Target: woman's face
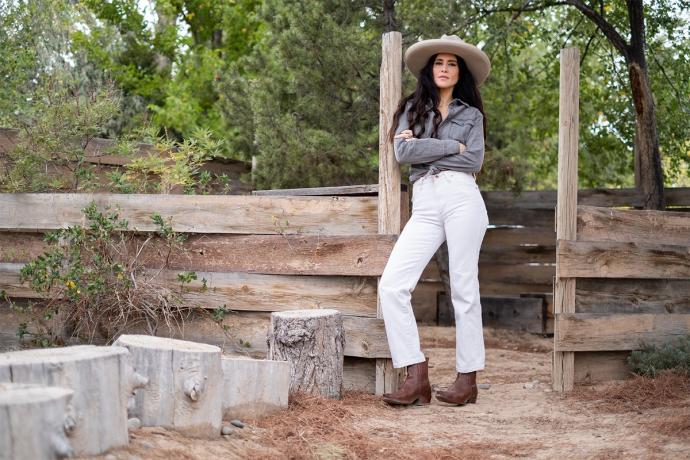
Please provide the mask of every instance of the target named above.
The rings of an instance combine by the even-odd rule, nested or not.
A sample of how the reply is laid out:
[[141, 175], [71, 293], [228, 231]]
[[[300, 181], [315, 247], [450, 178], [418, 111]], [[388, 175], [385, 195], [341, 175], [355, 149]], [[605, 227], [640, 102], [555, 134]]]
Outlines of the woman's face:
[[435, 58], [433, 68], [433, 75], [436, 86], [440, 89], [454, 87], [457, 83], [459, 79], [459, 67], [457, 59], [455, 55], [448, 53], [440, 53]]

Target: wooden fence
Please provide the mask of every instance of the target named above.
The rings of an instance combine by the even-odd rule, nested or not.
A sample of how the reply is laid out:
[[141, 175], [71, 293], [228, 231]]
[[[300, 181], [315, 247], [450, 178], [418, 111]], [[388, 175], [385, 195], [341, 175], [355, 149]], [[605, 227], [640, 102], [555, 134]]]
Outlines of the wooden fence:
[[[483, 241], [479, 262], [480, 286], [485, 324], [492, 324], [535, 333], [553, 334], [553, 280], [556, 274], [556, 245], [555, 212], [558, 191], [552, 190], [537, 191], [524, 191], [519, 194], [501, 191], [490, 191], [482, 193], [490, 218], [490, 226]], [[435, 261], [431, 260], [411, 297], [417, 320], [427, 323], [437, 323], [442, 324], [452, 322], [452, 313], [446, 302], [444, 290]], [[578, 191], [578, 202], [584, 205], [611, 208], [640, 208], [642, 204], [639, 192], [634, 189], [587, 189]], [[666, 188], [666, 200], [669, 209], [679, 212], [690, 210], [690, 188]], [[591, 285], [590, 280], [585, 280], [582, 288]]]
[[[578, 206], [578, 96], [579, 54], [577, 48], [562, 50], [559, 152], [559, 181], [557, 215], [557, 256], [555, 294], [554, 356], [552, 382], [556, 391], [570, 391], [576, 382], [584, 380], [597, 381], [621, 377], [628, 372], [625, 359], [629, 351], [640, 347], [641, 343], [659, 344], [690, 332], [690, 214], [676, 211], [651, 211], [614, 209], [597, 206]], [[668, 190], [669, 204], [674, 205], [677, 191]]]
[[[377, 196], [294, 196], [290, 197], [80, 194], [1, 194], [0, 202], [0, 287], [13, 297], [36, 297], [35, 293], [19, 282], [19, 271], [22, 265], [44, 251], [42, 232], [83, 223], [82, 210], [93, 200], [101, 207], [118, 207], [131, 228], [139, 232], [155, 231], [149, 215], [156, 212], [165, 218], [171, 217], [173, 230], [192, 234], [186, 245], [188, 252], [170, 259], [170, 271], [161, 275], [170, 285], [177, 284], [177, 272], [195, 271], [199, 278], [190, 285], [189, 300], [211, 310], [223, 306], [233, 311], [225, 319], [231, 339], [211, 320], [196, 319], [187, 323], [181, 331], [160, 330], [158, 334], [180, 336], [188, 339], [217, 344], [229, 351], [241, 352], [260, 357], [266, 353], [266, 333], [272, 311], [311, 308], [335, 308], [343, 312], [346, 338], [345, 378], [347, 387], [371, 392], [375, 390], [376, 358], [390, 358], [382, 319], [377, 318], [376, 276], [380, 276], [396, 236], [378, 234]], [[19, 319], [5, 307], [2, 313], [2, 346], [17, 342], [15, 334]], [[159, 266], [160, 257], [148, 258], [153, 266]], [[205, 291], [202, 286], [202, 277], [209, 283]]]

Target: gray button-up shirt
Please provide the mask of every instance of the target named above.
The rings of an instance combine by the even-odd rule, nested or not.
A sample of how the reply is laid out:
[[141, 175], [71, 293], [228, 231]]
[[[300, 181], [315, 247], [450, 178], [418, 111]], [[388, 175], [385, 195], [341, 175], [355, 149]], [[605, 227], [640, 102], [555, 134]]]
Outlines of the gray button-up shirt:
[[[479, 110], [456, 98], [450, 101], [448, 115], [439, 125], [436, 139], [429, 137], [433, 129], [433, 119], [434, 113], [430, 108], [427, 113], [425, 131], [422, 138], [415, 139], [408, 141], [404, 139], [394, 139], [394, 149], [396, 158], [399, 163], [411, 163], [410, 178], [410, 184], [430, 172], [435, 173], [445, 170], [454, 170], [472, 173], [480, 170], [483, 162], [484, 150], [483, 116]], [[411, 104], [409, 102], [399, 118], [396, 135], [409, 128], [407, 114]], [[466, 149], [461, 155], [459, 143], [466, 145]]]

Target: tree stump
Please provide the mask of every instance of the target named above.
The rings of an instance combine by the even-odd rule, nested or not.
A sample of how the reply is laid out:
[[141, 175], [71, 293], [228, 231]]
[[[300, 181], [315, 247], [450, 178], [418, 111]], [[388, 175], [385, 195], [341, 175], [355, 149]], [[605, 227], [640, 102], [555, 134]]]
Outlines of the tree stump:
[[132, 362], [135, 370], [148, 378], [148, 384], [145, 388], [135, 391], [134, 400], [129, 412], [130, 416], [139, 418], [143, 426], [161, 426], [170, 428], [190, 436], [197, 437], [211, 438], [220, 436], [222, 417], [222, 393], [223, 377], [221, 363], [221, 350], [216, 346], [174, 339], [142, 335], [122, 335], [116, 340], [115, 345], [126, 347], [132, 355]]
[[72, 445], [76, 455], [98, 455], [112, 448], [128, 445], [127, 414], [127, 403], [133, 387], [133, 375], [127, 350], [119, 347], [106, 347], [87, 345], [59, 348], [26, 350], [5, 353], [0, 355], [0, 382], [29, 383], [67, 388], [74, 391], [72, 402], [74, 409], [75, 428], [71, 435]]
[[69, 404], [73, 394], [73, 390], [58, 387], [22, 384], [0, 383], [0, 454], [0, 460], [25, 459], [57, 459], [72, 456], [73, 450], [65, 433], [74, 427]]
[[270, 329], [268, 335], [268, 359], [289, 361], [291, 365], [290, 374], [290, 394], [299, 391], [323, 396], [334, 399], [341, 399], [342, 393], [344, 350], [345, 341], [342, 316], [339, 311], [331, 309], [297, 310], [272, 313]]

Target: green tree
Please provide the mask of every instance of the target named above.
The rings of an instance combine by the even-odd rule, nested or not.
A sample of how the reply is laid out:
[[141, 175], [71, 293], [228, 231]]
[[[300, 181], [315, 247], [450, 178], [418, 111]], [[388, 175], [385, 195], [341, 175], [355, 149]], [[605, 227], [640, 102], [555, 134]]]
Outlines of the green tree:
[[258, 188], [336, 185], [375, 182], [378, 148], [378, 70], [380, 63], [380, 26], [371, 24], [377, 18], [366, 2], [269, 0], [265, 2], [260, 12], [260, 20], [265, 21], [267, 30], [250, 56], [235, 63], [222, 80], [223, 111], [234, 148], [256, 159], [255, 181]]

